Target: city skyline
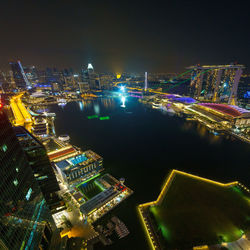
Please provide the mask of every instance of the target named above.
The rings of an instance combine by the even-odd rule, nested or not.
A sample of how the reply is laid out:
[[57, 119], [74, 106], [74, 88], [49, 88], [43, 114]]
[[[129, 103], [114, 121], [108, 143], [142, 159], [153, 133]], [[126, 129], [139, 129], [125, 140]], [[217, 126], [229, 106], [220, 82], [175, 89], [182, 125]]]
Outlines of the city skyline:
[[[249, 66], [248, 55], [250, 51], [248, 45], [249, 35], [246, 31], [249, 21], [247, 10], [243, 1], [234, 4], [224, 1], [214, 4], [201, 3], [194, 1], [171, 3], [142, 4], [137, 1], [132, 4], [128, 1], [121, 3], [113, 1], [107, 1], [100, 4], [93, 1], [88, 3], [77, 1], [72, 4], [60, 1], [47, 1], [32, 3], [15, 1], [11, 3], [4, 2], [1, 9], [2, 37], [0, 42], [1, 54], [0, 68], [7, 69], [9, 61], [21, 60], [26, 65], [37, 65], [38, 67], [55, 66], [62, 68], [71, 67], [78, 69], [90, 62], [94, 63], [94, 67], [99, 71], [112, 71], [121, 73], [125, 71], [180, 72], [187, 66], [198, 64], [219, 64], [235, 62]], [[7, 9], [11, 10], [12, 15], [8, 15]]]
[[170, 249], [211, 249], [250, 250], [250, 197], [249, 176], [250, 124], [250, 52], [248, 27], [250, 23], [249, 9], [245, 1], [199, 1], [195, 0], [175, 1], [103, 1], [65, 0], [21, 1], [2, 1], [0, 12], [1, 33], [0, 46], [0, 167], [0, 249], [12, 250], [89, 249], [99, 250], [106, 249]]

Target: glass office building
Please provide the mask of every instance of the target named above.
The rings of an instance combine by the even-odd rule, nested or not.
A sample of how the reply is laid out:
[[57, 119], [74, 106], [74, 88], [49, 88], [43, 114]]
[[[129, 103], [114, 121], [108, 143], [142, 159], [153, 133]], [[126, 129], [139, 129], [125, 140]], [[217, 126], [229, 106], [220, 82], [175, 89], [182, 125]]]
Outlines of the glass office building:
[[21, 147], [13, 129], [7, 117], [2, 108], [0, 108], [0, 179], [1, 177], [0, 186], [0, 249], [47, 249], [50, 243], [52, 234], [52, 230], [54, 226], [53, 220], [50, 212], [47, 206], [43, 195], [33, 175], [32, 171], [25, 154]]
[[23, 127], [15, 127], [14, 129], [20, 144], [25, 152], [35, 178], [38, 183], [43, 194], [46, 200], [46, 202], [50, 204], [53, 200], [53, 197], [56, 196], [56, 192], [60, 190], [56, 177], [49, 159], [47, 155], [47, 152], [45, 148], [42, 143], [38, 140]]

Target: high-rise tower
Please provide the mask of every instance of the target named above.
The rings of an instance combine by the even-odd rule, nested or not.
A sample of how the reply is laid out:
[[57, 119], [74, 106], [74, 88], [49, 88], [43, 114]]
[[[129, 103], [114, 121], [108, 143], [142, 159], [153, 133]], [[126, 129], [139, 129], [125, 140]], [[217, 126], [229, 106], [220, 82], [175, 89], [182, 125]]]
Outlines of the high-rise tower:
[[191, 88], [191, 94], [198, 99], [205, 101], [222, 102], [226, 102], [230, 104], [237, 104], [237, 91], [238, 85], [244, 66], [240, 65], [230, 64], [232, 65], [223, 65], [201, 66], [192, 66], [187, 68], [192, 70], [192, 74], [190, 86]]
[[20, 145], [13, 129], [7, 117], [2, 108], [0, 108], [0, 164], [1, 168], [0, 175], [1, 180], [0, 183], [0, 249], [47, 249], [50, 243], [52, 231], [54, 225], [52, 217], [41, 191], [32, 173], [32, 171], [25, 154]]
[[22, 148], [26, 154], [28, 160], [32, 170], [35, 178], [38, 183], [41, 190], [48, 204], [53, 203], [53, 197], [57, 198], [56, 192], [60, 190], [56, 177], [49, 159], [45, 148], [41, 142], [39, 141], [23, 127], [16, 127], [14, 128], [17, 137]]
[[82, 69], [82, 82], [84, 83], [88, 83], [91, 90], [92, 89], [100, 88], [100, 82], [97, 74], [94, 73], [94, 69], [91, 63], [88, 63], [87, 70]]
[[30, 86], [30, 84], [26, 76], [21, 63], [22, 62], [19, 61], [15, 62], [10, 62], [12, 73], [13, 71], [13, 76], [15, 83], [16, 87], [20, 89], [25, 89]]
[[87, 69], [89, 74], [90, 74], [94, 73], [94, 69], [91, 63], [88, 63], [88, 65]]

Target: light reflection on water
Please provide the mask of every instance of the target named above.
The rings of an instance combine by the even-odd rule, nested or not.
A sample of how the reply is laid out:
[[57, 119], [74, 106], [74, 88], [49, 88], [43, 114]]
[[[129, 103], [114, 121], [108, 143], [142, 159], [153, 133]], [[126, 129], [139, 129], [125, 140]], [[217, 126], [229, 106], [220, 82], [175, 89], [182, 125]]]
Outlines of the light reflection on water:
[[77, 102], [79, 103], [80, 112], [81, 111], [83, 111], [84, 107], [84, 102], [82, 101]]
[[95, 103], [94, 106], [94, 111], [96, 115], [99, 115], [100, 113], [100, 107], [98, 103]]
[[[102, 106], [106, 109], [108, 109], [112, 110], [117, 107], [117, 104], [120, 103], [120, 107], [122, 108], [126, 108], [126, 102], [129, 102], [131, 99], [131, 97], [127, 98], [125, 96], [121, 95], [118, 97], [105, 98], [91, 99], [85, 99], [81, 101], [78, 102], [79, 108], [81, 112], [83, 112], [87, 110], [93, 112], [97, 115], [101, 115], [101, 106]], [[185, 131], [193, 131], [195, 130], [200, 137], [209, 141], [209, 143], [213, 144], [217, 144], [221, 142], [222, 138], [223, 137], [229, 139], [230, 136], [224, 134], [220, 134], [216, 132], [210, 131], [206, 126], [195, 121], [191, 121], [183, 120], [185, 119], [180, 117], [176, 119], [182, 119], [183, 121], [183, 125], [182, 123], [181, 129]], [[153, 111], [160, 112], [164, 115], [177, 117], [175, 113], [164, 110], [155, 110]], [[131, 112], [125, 112], [128, 113], [133, 113]], [[135, 98], [132, 99], [135, 100]], [[147, 108], [150, 109], [152, 108]]]
[[[96, 99], [86, 99], [77, 102], [79, 106], [79, 111], [83, 112], [87, 110], [92, 112], [97, 115], [101, 115], [101, 106], [108, 110], [114, 110], [120, 102], [120, 107], [122, 108], [126, 108], [126, 103], [131, 101], [131, 98], [134, 102], [137, 98], [130, 97], [126, 98], [123, 94], [118, 97], [110, 97], [108, 98], [104, 97]], [[183, 124], [182, 123], [181, 129], [185, 131], [193, 131], [195, 130], [200, 137], [209, 141], [209, 143], [213, 144], [217, 144], [221, 142], [223, 137], [224, 138], [234, 140], [230, 135], [227, 135], [214, 132], [209, 130], [206, 126], [195, 121], [190, 121], [184, 120], [185, 119], [180, 117], [176, 119], [180, 119], [183, 120]], [[153, 110], [156, 112], [160, 112], [164, 115], [176, 117], [175, 113], [164, 110]], [[50, 111], [49, 110], [49, 105], [48, 108], [42, 110]], [[62, 106], [60, 107], [63, 109], [66, 107]], [[133, 113], [131, 112], [125, 112], [128, 113]], [[152, 108], [147, 108], [150, 109]]]
[[126, 97], [125, 96], [121, 96], [121, 104], [122, 102], [121, 107], [125, 108], [126, 107], [125, 103], [126, 101]]
[[216, 143], [217, 144], [221, 142], [222, 140], [222, 136], [224, 135], [221, 135], [218, 133], [211, 131], [205, 127], [206, 126], [195, 121], [185, 121], [183, 124], [182, 129], [185, 131], [191, 130], [195, 130], [200, 137], [206, 139], [212, 144]]
[[114, 98], [99, 98], [98, 100], [94, 99], [85, 99], [81, 101], [78, 102], [80, 111], [88, 110], [88, 109], [93, 107], [94, 108], [94, 112], [99, 115], [100, 113], [100, 102], [106, 109], [110, 109], [115, 107], [115, 105]]
[[[194, 121], [187, 121], [183, 117], [162, 115], [161, 111], [150, 108], [131, 97], [126, 97], [126, 108], [121, 108], [121, 96], [114, 98], [98, 98], [94, 100], [83, 100], [83, 110], [80, 110], [78, 103], [68, 103], [64, 110], [54, 106], [52, 111], [56, 113], [56, 133], [61, 134], [66, 133], [70, 135], [72, 144], [76, 145], [85, 150], [90, 148], [104, 157], [105, 161], [105, 170], [115, 177], [125, 177], [127, 185], [134, 190], [134, 194], [109, 214], [118, 215], [127, 226], [133, 237], [128, 237], [121, 241], [116, 241], [114, 246], [123, 249], [124, 242], [139, 249], [147, 249], [147, 245], [143, 245], [145, 241], [145, 235], [136, 214], [136, 206], [140, 203], [151, 201], [158, 195], [165, 176], [174, 168], [201, 176], [224, 182], [237, 180], [246, 185], [248, 178], [247, 173], [249, 160], [247, 156], [249, 147], [239, 141], [233, 141], [224, 139], [228, 136], [222, 135], [216, 136], [204, 126]], [[110, 116], [111, 119], [103, 121], [99, 119], [88, 119], [88, 116], [94, 115], [96, 104], [99, 108], [100, 116]]]

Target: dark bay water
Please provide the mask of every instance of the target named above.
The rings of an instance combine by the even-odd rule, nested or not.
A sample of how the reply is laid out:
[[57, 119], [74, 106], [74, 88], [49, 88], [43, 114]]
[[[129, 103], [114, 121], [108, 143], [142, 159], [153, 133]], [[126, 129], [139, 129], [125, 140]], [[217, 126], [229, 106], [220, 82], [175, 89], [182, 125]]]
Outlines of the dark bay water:
[[[51, 107], [51, 111], [57, 113], [55, 124], [57, 135], [68, 133], [71, 138], [71, 143], [80, 147], [84, 150], [91, 149], [104, 157], [104, 166], [106, 171], [118, 178], [122, 177], [126, 179], [125, 184], [134, 190], [134, 194], [121, 204], [112, 212], [124, 221], [131, 233], [128, 237], [117, 241], [106, 249], [148, 249], [148, 245], [136, 211], [136, 206], [141, 203], [155, 200], [167, 175], [172, 168], [188, 172], [222, 182], [237, 180], [249, 186], [250, 163], [249, 159], [250, 146], [243, 142], [224, 136], [215, 136], [203, 126], [193, 122], [189, 122], [182, 118], [165, 114], [158, 110], [153, 110], [139, 103], [137, 99], [131, 97], [126, 99], [125, 107], [121, 107], [121, 100], [117, 98], [101, 98], [93, 101], [75, 102], [67, 104], [64, 108], [56, 106]], [[110, 116], [109, 120], [90, 119], [86, 118], [91, 115]]]

